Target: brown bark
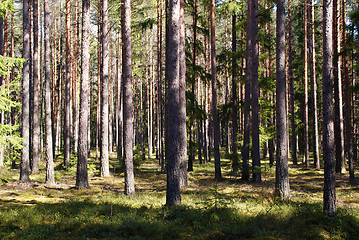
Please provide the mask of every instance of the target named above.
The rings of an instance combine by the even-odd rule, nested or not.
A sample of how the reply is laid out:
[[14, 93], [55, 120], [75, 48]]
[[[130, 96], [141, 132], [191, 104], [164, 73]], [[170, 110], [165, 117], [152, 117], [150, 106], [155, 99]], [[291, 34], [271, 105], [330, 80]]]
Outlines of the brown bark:
[[308, 105], [308, 50], [307, 52], [308, 46], [308, 15], [307, 0], [305, 0], [304, 3], [304, 56], [304, 159], [307, 169], [310, 165], [309, 160], [309, 134]]
[[65, 109], [64, 132], [64, 166], [69, 166], [70, 164], [70, 147], [71, 149], [70, 143], [71, 129], [70, 131], [71, 125], [71, 118], [70, 114], [71, 108], [70, 110], [71, 104], [71, 60], [72, 62], [71, 55], [71, 37], [70, 32], [71, 28], [70, 17], [70, 12], [71, 2], [70, 0], [66, 0], [66, 72], [65, 95]]

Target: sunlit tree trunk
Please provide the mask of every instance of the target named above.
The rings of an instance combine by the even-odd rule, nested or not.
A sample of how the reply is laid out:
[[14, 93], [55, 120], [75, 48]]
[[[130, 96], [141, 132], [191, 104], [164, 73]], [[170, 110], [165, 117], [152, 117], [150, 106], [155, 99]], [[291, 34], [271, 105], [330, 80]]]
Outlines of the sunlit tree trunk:
[[80, 97], [80, 103], [81, 107], [79, 115], [79, 132], [78, 155], [77, 169], [76, 180], [76, 188], [78, 189], [89, 188], [88, 177], [87, 163], [88, 159], [88, 150], [89, 146], [87, 137], [88, 133], [87, 129], [89, 128], [88, 121], [89, 116], [90, 112], [90, 0], [82, 0], [82, 30], [81, 53], [81, 74]]
[[45, 142], [46, 164], [46, 184], [50, 185], [55, 184], [54, 170], [53, 153], [52, 123], [51, 121], [52, 116], [51, 109], [51, 75], [52, 77], [51, 70], [51, 60], [50, 37], [50, 13], [48, 4], [49, 0], [44, 0], [44, 29], [45, 47], [44, 51], [45, 57], [44, 55], [45, 65], [45, 84], [44, 88], [45, 96], [45, 131], [46, 137]]
[[326, 214], [330, 216], [336, 216], [336, 204], [335, 181], [335, 168], [334, 159], [335, 147], [334, 143], [333, 108], [333, 72], [332, 74], [333, 63], [333, 1], [329, 0], [323, 0], [323, 79], [322, 83], [323, 95], [323, 146], [324, 174], [323, 204], [323, 209]]
[[70, 132], [71, 125], [70, 110], [71, 112], [70, 106], [71, 108], [71, 39], [70, 28], [71, 30], [70, 15], [70, 9], [71, 5], [70, 0], [66, 0], [66, 72], [65, 95], [65, 109], [64, 132], [64, 165], [69, 167], [70, 163], [70, 142], [71, 130]]
[[125, 176], [125, 191], [124, 191], [126, 195], [133, 195], [135, 192], [134, 180], [133, 157], [133, 115], [132, 86], [132, 71], [131, 36], [131, 0], [122, 0], [121, 22], [122, 26], [122, 43], [123, 41], [122, 50], [122, 70], [123, 92], [123, 122], [124, 134], [123, 138], [124, 150]]
[[276, 160], [276, 179], [275, 190], [277, 195], [282, 198], [285, 199], [289, 198], [289, 185], [288, 168], [287, 133], [286, 88], [286, 67], [285, 60], [286, 62], [285, 51], [285, 0], [278, 0], [277, 3], [276, 38], [276, 110], [276, 139], [277, 143]]

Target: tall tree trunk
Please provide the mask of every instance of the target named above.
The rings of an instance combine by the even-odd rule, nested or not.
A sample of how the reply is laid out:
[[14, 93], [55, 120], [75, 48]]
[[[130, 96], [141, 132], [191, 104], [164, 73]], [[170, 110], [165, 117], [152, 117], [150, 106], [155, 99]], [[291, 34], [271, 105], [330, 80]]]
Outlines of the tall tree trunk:
[[211, 63], [212, 81], [211, 79], [212, 85], [212, 108], [213, 120], [214, 142], [214, 147], [215, 169], [215, 179], [217, 180], [221, 180], [222, 176], [221, 171], [220, 159], [219, 148], [219, 123], [218, 119], [217, 100], [217, 91], [216, 68], [216, 61], [215, 38], [215, 0], [211, 0], [210, 18], [211, 28]]
[[344, 102], [345, 106], [344, 110], [345, 124], [345, 132], [346, 140], [345, 138], [347, 156], [349, 168], [349, 182], [354, 185], [355, 179], [353, 161], [352, 156], [353, 154], [352, 139], [351, 110], [352, 106], [351, 101], [351, 96], [349, 78], [348, 68], [347, 53], [346, 49], [347, 47], [346, 26], [345, 28], [346, 14], [346, 0], [342, 0], [340, 6], [341, 4], [341, 10], [342, 32], [342, 50], [343, 54], [342, 57], [343, 61], [344, 79], [345, 88], [344, 93]]
[[32, 90], [33, 110], [31, 111], [33, 124], [32, 127], [32, 156], [31, 167], [32, 173], [39, 173], [39, 164], [41, 155], [40, 150], [40, 110], [39, 87], [40, 72], [39, 65], [40, 67], [39, 57], [39, 51], [40, 53], [39, 44], [39, 21], [38, 12], [39, 8], [38, 4], [38, 0], [33, 0], [33, 35], [34, 43], [33, 41], [32, 72]]
[[76, 179], [76, 188], [78, 189], [89, 188], [88, 177], [87, 163], [88, 159], [88, 150], [89, 146], [87, 138], [88, 133], [87, 129], [89, 128], [88, 122], [90, 111], [90, 0], [82, 0], [82, 30], [81, 53], [81, 70], [80, 103], [81, 107], [79, 115], [79, 131], [78, 154], [77, 170]]
[[25, 183], [30, 181], [29, 175], [30, 169], [30, 164], [29, 160], [30, 156], [29, 152], [30, 138], [30, 83], [30, 78], [29, 80], [30, 72], [30, 38], [29, 9], [29, 0], [23, 0], [23, 52], [22, 56], [25, 61], [23, 64], [22, 92], [22, 136], [24, 139], [22, 144], [23, 148], [22, 148], [20, 172], [20, 181]]
[[44, 0], [44, 27], [45, 49], [45, 54], [44, 58], [45, 62], [45, 85], [44, 89], [45, 93], [45, 129], [46, 139], [45, 143], [46, 159], [46, 184], [51, 185], [55, 184], [54, 170], [53, 155], [53, 145], [52, 130], [51, 95], [51, 64], [50, 33], [50, 13], [48, 4], [49, 2], [48, 0]]
[[122, 72], [123, 90], [123, 114], [124, 118], [123, 122], [124, 134], [124, 152], [125, 174], [125, 191], [124, 191], [126, 195], [133, 195], [135, 192], [134, 180], [133, 157], [133, 120], [132, 85], [132, 72], [131, 67], [132, 63], [131, 44], [131, 9], [130, 0], [122, 0], [122, 10], [121, 14], [122, 32], [122, 40], [123, 44], [122, 57], [122, 64], [123, 68]]
[[310, 70], [311, 85], [312, 105], [312, 111], [313, 119], [312, 123], [313, 131], [312, 129], [313, 135], [313, 149], [314, 165], [316, 169], [320, 169], [319, 148], [319, 137], [318, 122], [317, 99], [317, 93], [316, 70], [316, 60], [315, 39], [315, 35], [314, 14], [315, 14], [314, 10], [315, 4], [314, 0], [311, 0], [310, 29]]
[[252, 25], [253, 30], [252, 33], [253, 37], [252, 38], [252, 80], [251, 84], [252, 96], [252, 157], [253, 165], [252, 163], [253, 179], [254, 182], [261, 182], [261, 172], [260, 155], [259, 132], [259, 108], [258, 97], [259, 93], [258, 82], [258, 58], [259, 54], [258, 45], [258, 0], [253, 0], [253, 12], [252, 16], [253, 20]]
[[335, 176], [334, 153], [335, 146], [334, 143], [333, 108], [333, 76], [332, 72], [333, 62], [333, 11], [333, 1], [329, 0], [323, 0], [323, 82], [322, 80], [323, 88], [323, 149], [324, 171], [323, 207], [325, 213], [330, 216], [335, 216], [336, 210]]
[[252, 55], [252, 10], [253, 0], [249, 0], [247, 4], [247, 20], [246, 43], [246, 59], [245, 82], [245, 92], [244, 115], [244, 135], [242, 153], [243, 162], [242, 171], [242, 180], [249, 180], [249, 162], [250, 140], [250, 112], [251, 90], [251, 77]]
[[64, 165], [69, 167], [70, 163], [70, 143], [71, 129], [70, 131], [71, 125], [71, 120], [70, 116], [71, 106], [71, 39], [70, 28], [71, 30], [70, 15], [71, 0], [66, 0], [66, 74], [65, 97], [65, 109], [64, 132]]
[[237, 131], [238, 127], [237, 124], [238, 106], [237, 97], [238, 99], [237, 92], [237, 59], [235, 53], [236, 55], [237, 47], [237, 41], [236, 20], [236, 13], [234, 13], [232, 17], [232, 72], [232, 147], [233, 157], [232, 170], [234, 175], [238, 175], [239, 162], [237, 148]]
[[101, 80], [101, 135], [100, 162], [101, 168], [100, 172], [102, 177], [107, 177], [110, 175], [109, 172], [109, 101], [109, 56], [109, 52], [108, 48], [109, 44], [108, 30], [108, 0], [102, 0], [102, 21], [101, 42], [102, 50], [101, 59], [102, 63]]
[[291, 143], [292, 151], [291, 153], [293, 164], [297, 165], [298, 161], [297, 160], [297, 148], [296, 139], [297, 135], [296, 134], [295, 113], [294, 89], [293, 68], [292, 43], [292, 36], [291, 5], [291, 1], [289, 0], [288, 3], [288, 56], [288, 70], [289, 76], [290, 98], [290, 102], [291, 124]]
[[286, 91], [286, 67], [285, 60], [286, 62], [285, 51], [285, 0], [278, 0], [277, 3], [276, 38], [276, 70], [277, 68], [276, 77], [276, 138], [277, 142], [276, 161], [276, 179], [275, 190], [277, 195], [282, 198], [285, 199], [289, 198], [290, 191], [288, 172], [287, 130]]
[[179, 117], [179, 131], [180, 137], [179, 135], [180, 147], [179, 151], [180, 163], [180, 186], [184, 187], [188, 186], [187, 160], [187, 137], [186, 114], [186, 67], [185, 44], [185, 19], [184, 12], [185, 2], [184, 0], [180, 0], [180, 8], [179, 31], [179, 45], [178, 49], [179, 57], [178, 55], [179, 61]]
[[340, 23], [339, 19], [340, 17], [339, 4], [337, 0], [333, 0], [333, 41], [334, 55], [333, 62], [334, 84], [334, 90], [335, 114], [334, 123], [335, 145], [336, 173], [344, 173], [345, 171], [344, 141], [344, 133], [342, 97], [342, 85], [341, 62], [341, 58], [339, 55], [341, 50]]
[[308, 169], [310, 165], [309, 158], [309, 122], [308, 118], [309, 114], [308, 107], [308, 50], [307, 52], [308, 46], [308, 15], [307, 0], [305, 0], [304, 3], [304, 157], [306, 166]]
[[98, 42], [97, 53], [97, 67], [98, 65], [97, 71], [98, 69], [97, 76], [97, 99], [96, 130], [96, 163], [98, 160], [98, 156], [100, 141], [100, 134], [101, 128], [100, 124], [101, 114], [101, 83], [100, 78], [101, 80], [102, 66], [102, 43], [101, 45], [102, 37], [102, 5], [101, 0], [98, 0], [98, 27], [97, 31], [98, 39], [97, 37]]
[[180, 10], [181, 0], [169, 0], [169, 10], [168, 31], [167, 39], [168, 43], [166, 53], [166, 94], [165, 115], [166, 113], [165, 122], [165, 156], [167, 163], [167, 180], [166, 203], [169, 206], [181, 204], [180, 185], [181, 172], [180, 167], [182, 159], [180, 148], [181, 148], [181, 130], [179, 116], [181, 116], [180, 95], [179, 84], [180, 86], [180, 66], [179, 62], [180, 36]]

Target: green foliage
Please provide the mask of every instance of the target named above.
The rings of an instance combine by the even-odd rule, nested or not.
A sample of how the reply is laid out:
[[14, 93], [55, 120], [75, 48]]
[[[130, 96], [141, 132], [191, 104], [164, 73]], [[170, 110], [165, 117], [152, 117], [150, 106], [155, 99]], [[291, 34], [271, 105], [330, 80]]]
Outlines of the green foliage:
[[4, 17], [6, 12], [9, 11], [13, 11], [14, 9], [14, 0], [4, 0], [6, 1], [1, 1], [0, 4], [0, 17]]

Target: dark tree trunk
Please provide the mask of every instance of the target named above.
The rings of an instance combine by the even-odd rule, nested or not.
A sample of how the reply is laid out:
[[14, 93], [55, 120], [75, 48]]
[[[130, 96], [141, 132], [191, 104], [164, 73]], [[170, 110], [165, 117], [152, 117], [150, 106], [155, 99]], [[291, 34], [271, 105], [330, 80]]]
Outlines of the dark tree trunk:
[[180, 146], [179, 152], [180, 162], [180, 186], [184, 187], [188, 186], [187, 160], [187, 138], [186, 115], [186, 67], [185, 44], [185, 19], [184, 12], [185, 2], [184, 0], [180, 0], [180, 8], [179, 31], [179, 46], [178, 50], [179, 54], [178, 59], [179, 57], [179, 119], [179, 130], [180, 138], [179, 136]]
[[261, 182], [261, 170], [260, 155], [259, 132], [259, 108], [258, 97], [259, 93], [258, 82], [258, 58], [259, 54], [258, 45], [258, 0], [253, 0], [253, 6], [252, 4], [253, 9], [252, 20], [253, 18], [252, 27], [253, 28], [252, 35], [253, 35], [252, 40], [252, 79], [251, 83], [252, 97], [252, 157], [253, 165], [252, 163], [253, 179], [254, 182]]
[[87, 163], [88, 159], [88, 151], [89, 147], [87, 137], [88, 133], [87, 129], [89, 128], [88, 124], [89, 122], [88, 120], [90, 112], [90, 0], [82, 0], [82, 24], [81, 59], [81, 69], [80, 104], [81, 106], [79, 114], [79, 131], [78, 154], [77, 170], [76, 179], [76, 188], [78, 189], [89, 188], [88, 177]]
[[124, 134], [123, 138], [124, 146], [125, 179], [125, 191], [124, 191], [126, 195], [134, 195], [135, 191], [134, 179], [133, 158], [133, 116], [132, 87], [132, 73], [131, 66], [132, 62], [131, 45], [131, 9], [130, 0], [122, 0], [122, 10], [121, 14], [122, 32], [122, 67], [123, 95], [123, 122]]
[[333, 109], [333, 76], [332, 72], [333, 64], [333, 27], [332, 23], [333, 19], [333, 1], [329, 0], [323, 0], [323, 82], [322, 80], [323, 88], [323, 149], [324, 171], [323, 207], [325, 213], [330, 216], [336, 216], [336, 204], [335, 181], [334, 149], [335, 147], [334, 142]]
[[32, 144], [32, 156], [31, 167], [32, 173], [39, 173], [39, 164], [41, 156], [40, 147], [40, 109], [39, 90], [39, 86], [40, 72], [39, 65], [40, 67], [39, 56], [40, 51], [39, 46], [39, 22], [38, 11], [39, 9], [38, 0], [33, 0], [33, 40], [32, 71], [32, 94], [33, 108], [31, 112], [32, 116], [32, 138], [31, 136]]
[[216, 68], [216, 61], [215, 38], [215, 0], [211, 0], [210, 20], [211, 26], [211, 61], [212, 81], [211, 79], [212, 85], [212, 111], [213, 121], [214, 143], [214, 147], [215, 169], [215, 179], [217, 180], [221, 180], [222, 176], [221, 171], [220, 159], [219, 148], [219, 123], [218, 119], [217, 100], [217, 91]]
[[179, 58], [180, 38], [180, 0], [169, 0], [169, 10], [168, 31], [167, 39], [168, 43], [166, 53], [166, 94], [165, 119], [166, 123], [165, 138], [165, 156], [167, 163], [167, 181], [166, 204], [170, 206], [175, 205], [181, 205], [180, 184], [180, 166], [182, 158], [180, 150], [181, 143], [180, 134], [180, 123], [179, 119], [180, 113], [180, 99], [179, 88], [180, 80], [179, 76], [180, 70]]
[[251, 0], [247, 4], [247, 22], [246, 45], [246, 59], [245, 82], [245, 91], [244, 114], [244, 135], [242, 153], [243, 162], [242, 171], [242, 180], [249, 180], [249, 161], [250, 139], [250, 112], [251, 90], [251, 77], [252, 55], [252, 9], [253, 1]]
[[101, 59], [102, 62], [101, 81], [101, 129], [100, 162], [101, 168], [100, 172], [102, 177], [107, 177], [110, 175], [109, 170], [109, 55], [108, 26], [108, 0], [102, 0], [102, 17], [101, 46], [102, 50]]
[[310, 167], [309, 156], [309, 122], [308, 118], [309, 114], [308, 107], [308, 27], [307, 29], [308, 23], [308, 15], [307, 0], [305, 0], [304, 3], [304, 156], [306, 167], [308, 168]]
[[46, 159], [46, 184], [51, 185], [55, 184], [54, 170], [53, 153], [52, 123], [51, 102], [51, 60], [50, 37], [50, 12], [48, 8], [48, 0], [44, 0], [44, 29], [45, 47], [44, 51], [45, 55], [44, 57], [45, 63], [45, 84], [44, 88], [45, 94], [45, 129], [46, 139], [45, 143]]
[[286, 67], [285, 60], [286, 62], [285, 53], [285, 0], [278, 0], [277, 3], [276, 38], [276, 110], [276, 138], [277, 142], [276, 161], [276, 178], [275, 191], [278, 196], [283, 199], [289, 198], [290, 191], [289, 187], [288, 166], [287, 144], [288, 142], [287, 133], [286, 88]]
[[237, 92], [237, 62], [236, 55], [235, 55], [237, 50], [236, 45], [237, 45], [236, 38], [237, 40], [236, 21], [236, 13], [234, 13], [232, 17], [232, 55], [233, 53], [232, 60], [232, 147], [233, 157], [232, 170], [234, 175], [238, 175], [239, 162], [237, 148], [237, 131], [238, 127], [237, 124], [238, 106], [237, 97], [238, 99]]
[[29, 162], [30, 154], [29, 156], [30, 134], [30, 97], [29, 93], [30, 89], [30, 38], [29, 9], [29, 0], [23, 0], [23, 52], [22, 56], [25, 61], [23, 64], [22, 92], [22, 136], [24, 140], [22, 144], [23, 148], [22, 148], [20, 172], [20, 182], [29, 182], [30, 180], [29, 176], [30, 168]]
[[71, 120], [70, 116], [71, 106], [71, 38], [70, 31], [71, 27], [70, 22], [70, 9], [71, 5], [70, 0], [66, 0], [66, 74], [65, 97], [65, 108], [64, 131], [64, 165], [69, 167], [70, 163], [70, 142], [71, 130], [70, 132], [71, 126]]

